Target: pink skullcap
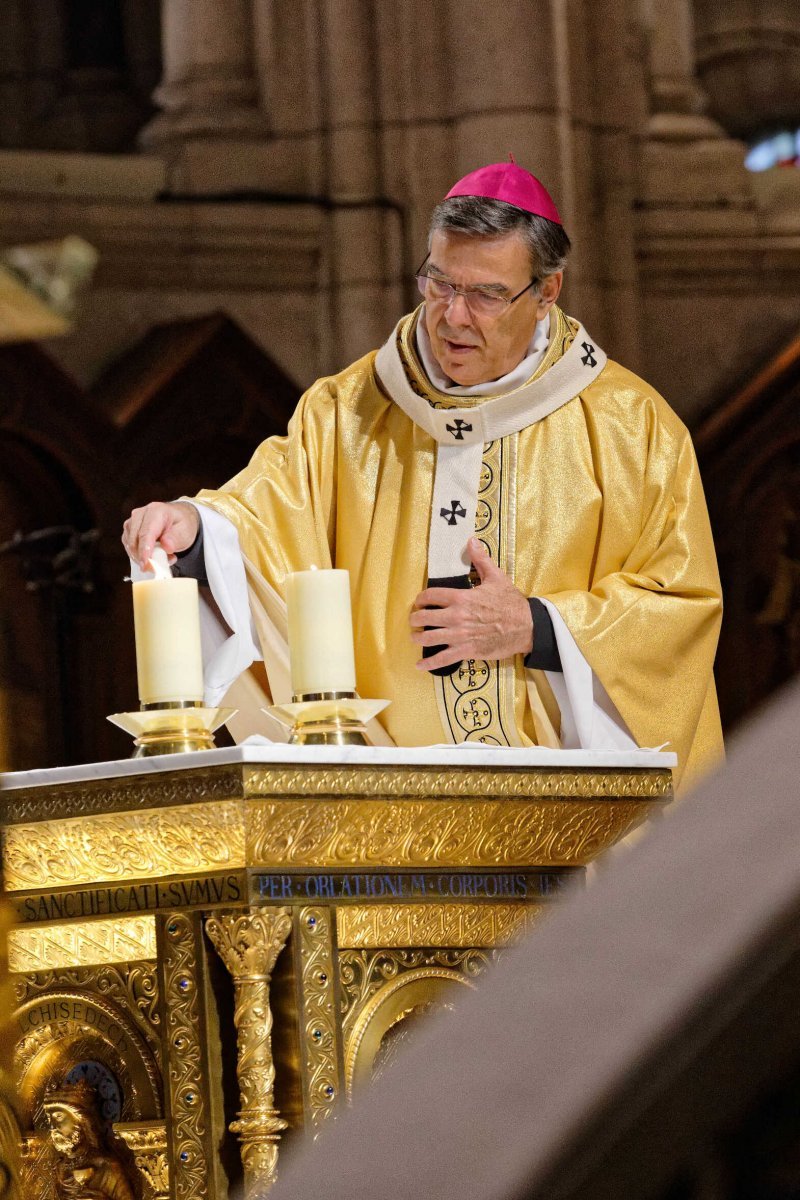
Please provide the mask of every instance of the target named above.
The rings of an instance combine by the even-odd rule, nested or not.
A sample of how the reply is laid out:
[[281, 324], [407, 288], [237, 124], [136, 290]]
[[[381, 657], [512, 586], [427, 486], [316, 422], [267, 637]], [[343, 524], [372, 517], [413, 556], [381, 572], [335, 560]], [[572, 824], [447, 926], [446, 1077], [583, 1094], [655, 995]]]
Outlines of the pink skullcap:
[[558, 211], [550, 195], [541, 183], [529, 172], [512, 162], [490, 164], [470, 173], [457, 182], [445, 198], [468, 196], [498, 200], [562, 225]]

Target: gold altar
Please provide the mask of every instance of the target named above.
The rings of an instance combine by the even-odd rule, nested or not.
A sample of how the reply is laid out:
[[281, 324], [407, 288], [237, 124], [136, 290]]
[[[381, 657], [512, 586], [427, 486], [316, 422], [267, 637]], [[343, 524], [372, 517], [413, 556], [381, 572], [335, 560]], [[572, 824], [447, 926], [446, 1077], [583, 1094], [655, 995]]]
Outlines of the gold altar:
[[19, 922], [9, 937], [10, 966], [16, 983], [15, 1046], [26, 1199], [58, 1200], [62, 1166], [52, 1137], [53, 1115], [80, 1131], [83, 1093], [90, 1084], [108, 1130], [98, 1170], [124, 1175], [131, 1185], [108, 1195], [221, 1200], [242, 1177], [249, 1196], [264, 1193], [274, 1178], [279, 1145], [316, 1132], [341, 1103], [385, 1068], [420, 1015], [454, 1003], [512, 939], [533, 925], [586, 864], [670, 799], [672, 755], [545, 751], [417, 751], [247, 746], [158, 759], [8, 776], [3, 801], [5, 883]]

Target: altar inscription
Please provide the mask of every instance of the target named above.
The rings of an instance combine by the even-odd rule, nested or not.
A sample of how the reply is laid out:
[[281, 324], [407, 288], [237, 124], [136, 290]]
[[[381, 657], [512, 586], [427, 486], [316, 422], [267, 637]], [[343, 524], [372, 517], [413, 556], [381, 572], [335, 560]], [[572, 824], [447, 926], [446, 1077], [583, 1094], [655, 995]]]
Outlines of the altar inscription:
[[89, 998], [59, 996], [39, 1000], [22, 1011], [17, 1017], [16, 1023], [22, 1035], [26, 1035], [39, 1027], [66, 1021], [95, 1031], [107, 1039], [123, 1055], [133, 1049], [129, 1037], [120, 1022]]
[[18, 920], [23, 922], [60, 920], [164, 909], [208, 907], [222, 904], [239, 903], [245, 899], [247, 888], [244, 872], [220, 875], [73, 890], [14, 897]]
[[548, 896], [562, 889], [570, 875], [538, 872], [478, 872], [429, 871], [425, 872], [373, 872], [255, 873], [250, 877], [253, 902], [327, 901], [372, 900], [526, 900]]

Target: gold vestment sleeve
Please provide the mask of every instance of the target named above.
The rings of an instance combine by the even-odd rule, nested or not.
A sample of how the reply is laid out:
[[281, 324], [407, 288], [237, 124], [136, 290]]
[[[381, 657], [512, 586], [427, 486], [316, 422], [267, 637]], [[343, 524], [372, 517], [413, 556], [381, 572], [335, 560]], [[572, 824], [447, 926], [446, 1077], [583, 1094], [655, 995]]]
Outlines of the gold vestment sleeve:
[[[605, 493], [593, 521], [587, 509], [584, 524], [595, 540], [584, 552], [589, 569], [578, 588], [559, 586], [538, 594], [555, 604], [579, 647], [640, 746], [656, 746], [667, 740], [680, 759], [675, 782], [684, 787], [716, 762], [722, 753], [722, 738], [712, 671], [722, 613], [720, 581], [699, 471], [688, 432], [659, 396], [613, 363], [584, 397], [586, 449], [592, 460], [592, 475]], [[595, 406], [602, 401], [605, 420], [596, 419]], [[607, 396], [589, 396], [590, 391], [606, 389]]]

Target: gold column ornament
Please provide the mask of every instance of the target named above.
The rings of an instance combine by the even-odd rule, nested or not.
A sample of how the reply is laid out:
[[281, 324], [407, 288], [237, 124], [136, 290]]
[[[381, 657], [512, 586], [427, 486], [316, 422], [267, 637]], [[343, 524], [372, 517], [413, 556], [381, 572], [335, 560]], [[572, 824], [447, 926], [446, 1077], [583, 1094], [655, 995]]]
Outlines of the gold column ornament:
[[135, 1164], [149, 1188], [149, 1200], [169, 1200], [169, 1167], [166, 1132], [164, 1122], [151, 1122], [119, 1123], [114, 1125], [114, 1131], [128, 1146], [134, 1157]]
[[291, 910], [285, 906], [216, 914], [206, 919], [206, 932], [233, 979], [235, 995], [234, 1023], [237, 1030], [238, 1059], [237, 1068], [242, 1108], [229, 1129], [239, 1136], [245, 1179], [245, 1193], [248, 1198], [262, 1195], [275, 1181], [279, 1134], [288, 1126], [274, 1107], [273, 1091], [275, 1072], [271, 1041], [272, 1019], [269, 1000], [269, 985], [275, 962], [289, 935], [292, 923]]

